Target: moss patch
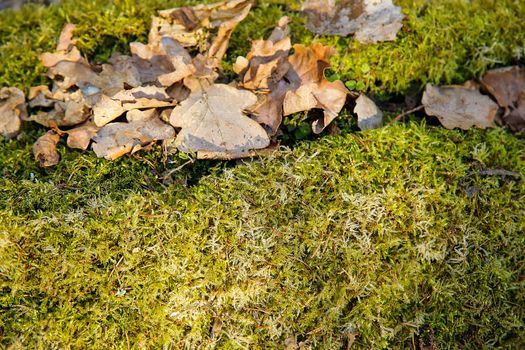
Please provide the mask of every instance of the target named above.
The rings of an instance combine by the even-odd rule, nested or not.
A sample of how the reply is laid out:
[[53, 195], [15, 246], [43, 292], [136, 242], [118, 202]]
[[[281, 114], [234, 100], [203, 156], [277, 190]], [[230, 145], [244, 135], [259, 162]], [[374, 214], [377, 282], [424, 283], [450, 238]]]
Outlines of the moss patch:
[[[195, 162], [183, 155], [164, 157], [160, 149], [109, 162], [59, 146], [63, 160], [54, 170], [39, 169], [31, 156], [31, 144], [43, 130], [35, 126], [26, 128], [18, 140], [0, 143], [0, 345], [33, 348], [282, 348], [290, 337], [315, 349], [342, 349], [354, 334], [357, 348], [408, 348], [434, 340], [439, 348], [525, 347], [524, 272], [525, 181], [516, 178], [482, 175], [485, 169], [504, 169], [525, 174], [525, 139], [500, 130], [451, 131], [413, 121], [377, 130], [303, 142], [273, 158], [244, 162]], [[507, 0], [498, 2], [446, 0], [432, 1], [399, 1], [408, 17], [398, 41], [363, 47], [347, 39], [320, 36], [319, 40], [338, 46], [335, 73], [382, 92], [397, 93], [426, 82], [453, 82], [478, 75], [489, 66], [511, 63], [520, 57], [524, 45], [523, 2]], [[52, 49], [64, 21], [78, 23], [79, 48], [95, 61], [102, 62], [116, 49], [125, 52], [128, 41], [144, 40], [153, 10], [178, 5], [183, 1], [64, 1], [48, 8], [29, 6], [20, 11], [0, 13], [0, 86], [15, 85], [25, 89], [45, 81], [38, 60], [39, 52]], [[296, 2], [260, 1], [258, 7], [235, 31], [227, 62], [248, 51], [247, 41], [267, 34], [281, 14], [291, 15], [295, 42], [310, 42], [314, 37], [303, 29]], [[347, 118], [338, 120], [345, 131], [352, 130]]]
[[[0, 150], [0, 159], [5, 165], [0, 182], [1, 339], [4, 344], [23, 344], [30, 347], [66, 346], [99, 348], [109, 344], [119, 348], [130, 344], [149, 347], [172, 346], [235, 348], [280, 348], [291, 335], [317, 348], [341, 348], [350, 332], [356, 334], [359, 347], [408, 347], [432, 329], [439, 347], [464, 346], [476, 349], [488, 344], [496, 346], [525, 344], [523, 297], [525, 206], [525, 182], [508, 177], [480, 175], [480, 169], [499, 168], [525, 173], [525, 141], [500, 130], [457, 132], [412, 123], [369, 132], [308, 142], [273, 159], [264, 159], [232, 167], [221, 163], [208, 163], [208, 176], [188, 165], [177, 173], [174, 184], [164, 186], [156, 173], [163, 164], [160, 153], [151, 153], [145, 158], [126, 158], [110, 163], [89, 155], [73, 156], [51, 172], [33, 167], [29, 148], [12, 141]], [[200, 176], [192, 187], [181, 184], [193, 176]], [[183, 163], [166, 163], [166, 169]]]

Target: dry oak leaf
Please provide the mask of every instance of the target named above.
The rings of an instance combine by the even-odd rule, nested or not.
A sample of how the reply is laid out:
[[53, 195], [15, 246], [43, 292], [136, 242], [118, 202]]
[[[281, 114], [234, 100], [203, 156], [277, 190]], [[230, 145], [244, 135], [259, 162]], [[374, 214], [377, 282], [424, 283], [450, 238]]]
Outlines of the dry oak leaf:
[[87, 61], [81, 56], [80, 51], [76, 48], [74, 39], [72, 39], [74, 28], [75, 30], [75, 25], [70, 23], [66, 23], [63, 27], [60, 35], [58, 44], [55, 52], [51, 53], [44, 53], [40, 56], [43, 65], [48, 68], [55, 66], [58, 62], [64, 61], [75, 62], [87, 64]]
[[481, 83], [486, 90], [494, 96], [500, 107], [504, 108], [505, 112], [501, 118], [504, 125], [507, 125], [512, 131], [519, 132], [525, 130], [525, 69], [517, 66], [511, 66], [488, 71], [482, 78]]
[[109, 160], [113, 160], [127, 153], [134, 153], [146, 145], [158, 140], [163, 140], [175, 138], [175, 130], [170, 125], [166, 124], [156, 117], [146, 120], [134, 121], [127, 123], [121, 122], [117, 122], [106, 125], [100, 129], [93, 139], [94, 142], [92, 148], [98, 157], [103, 157]]
[[[201, 52], [207, 51], [209, 57], [220, 61], [226, 50], [230, 36], [235, 26], [247, 16], [252, 6], [252, 0], [228, 0], [212, 4], [170, 9], [159, 11], [159, 17], [153, 17], [149, 38], [150, 44], [160, 41], [162, 37], [168, 36], [174, 39], [185, 47], [193, 47], [198, 46]], [[210, 43], [206, 42], [209, 35], [216, 32]]]
[[333, 48], [324, 46], [318, 43], [314, 43], [308, 47], [298, 44], [294, 46], [295, 53], [289, 59], [291, 67], [286, 76], [287, 80], [298, 87], [292, 91], [288, 91], [285, 96], [283, 104], [284, 115], [288, 115], [302, 111], [319, 108], [324, 110], [324, 117], [315, 121], [312, 125], [313, 133], [319, 133], [336, 118], [343, 107], [345, 103], [348, 91], [340, 79], [330, 83], [324, 76], [324, 70], [330, 66], [329, 59], [335, 52]]
[[253, 93], [222, 84], [216, 84], [203, 89], [193, 91], [189, 97], [173, 110], [169, 122], [175, 127], [182, 128], [178, 134], [175, 143], [178, 149], [184, 152], [221, 152], [226, 153], [233, 157], [235, 154], [244, 153], [250, 150], [266, 148], [270, 143], [269, 137], [265, 131], [259, 124], [242, 113], [242, 111], [256, 102], [257, 98]]
[[305, 0], [302, 7], [302, 10], [308, 18], [307, 28], [312, 31], [318, 34], [332, 34], [344, 36], [354, 33], [357, 40], [364, 44], [395, 40], [397, 33], [402, 28], [402, 21], [404, 17], [400, 7], [393, 5], [391, 0]]
[[[34, 121], [47, 127], [66, 126], [73, 126], [81, 123], [87, 120], [90, 115], [90, 110], [87, 102], [81, 89], [71, 93], [58, 92], [52, 95], [50, 95], [42, 88], [35, 99], [30, 101], [30, 107], [39, 106], [44, 107], [52, 101], [54, 101], [54, 109], [48, 112], [39, 111], [36, 115], [32, 115], [26, 120]], [[30, 91], [30, 97], [32, 94]]]
[[38, 138], [33, 147], [33, 153], [35, 158], [39, 163], [41, 167], [50, 167], [55, 165], [60, 161], [60, 156], [56, 148], [57, 144], [60, 140], [60, 136], [53, 130], [49, 130], [47, 133]]
[[267, 40], [257, 40], [253, 42], [251, 50], [246, 57], [238, 57], [234, 69], [237, 73], [241, 75], [241, 87], [254, 91], [257, 95], [258, 99], [257, 103], [249, 109], [250, 112], [258, 123], [266, 125], [269, 129], [269, 134], [274, 135], [277, 131], [282, 121], [283, 111], [283, 103], [286, 92], [295, 86], [282, 79], [291, 67], [287, 57], [291, 48], [291, 44], [288, 25], [290, 21], [288, 17], [282, 17], [279, 21], [277, 26]]
[[26, 120], [27, 114], [24, 92], [14, 87], [0, 88], [0, 135], [8, 139], [15, 137], [20, 131], [22, 124], [22, 120]]
[[97, 104], [93, 108], [94, 123], [100, 128], [121, 115], [125, 112], [134, 109], [146, 109], [158, 107], [174, 106], [178, 102], [174, 100], [166, 93], [164, 88], [153, 86], [143, 86], [127, 90], [123, 90], [111, 97], [103, 95]]
[[442, 125], [448, 129], [459, 128], [466, 130], [472, 127], [485, 128], [492, 127], [498, 108], [497, 104], [492, 101], [489, 97], [480, 93], [478, 89], [469, 88], [464, 86], [451, 86], [435, 87], [427, 83], [422, 100], [426, 114], [438, 117]]
[[91, 120], [72, 129], [65, 131], [68, 135], [67, 142], [67, 147], [79, 149], [87, 150], [92, 139], [97, 133], [99, 129]]

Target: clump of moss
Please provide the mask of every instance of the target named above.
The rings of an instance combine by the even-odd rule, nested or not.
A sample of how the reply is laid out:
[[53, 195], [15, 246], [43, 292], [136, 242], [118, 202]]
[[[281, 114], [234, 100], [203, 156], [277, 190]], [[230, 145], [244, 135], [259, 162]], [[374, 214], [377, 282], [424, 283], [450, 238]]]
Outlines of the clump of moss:
[[[315, 142], [304, 142], [292, 151], [283, 150], [279, 157], [243, 162], [239, 166], [209, 162], [205, 174], [184, 159], [164, 163], [161, 151], [108, 163], [91, 155], [59, 151], [67, 157], [56, 170], [40, 170], [31, 159], [30, 144], [13, 140], [0, 149], [0, 160], [4, 165], [0, 182], [0, 314], [1, 343], [8, 346], [97, 348], [111, 346], [215, 348], [280, 348], [291, 336], [313, 348], [340, 349], [355, 334], [357, 348], [403, 348], [427, 339], [431, 331], [439, 348], [462, 346], [476, 348], [487, 346], [519, 348], [524, 345], [524, 261], [522, 232], [525, 228], [525, 182], [520, 178], [483, 175], [482, 170], [498, 168], [525, 174], [525, 141], [500, 130], [459, 132], [430, 127], [418, 122], [358, 134], [324, 138]], [[180, 168], [169, 182], [161, 175], [171, 168]]]

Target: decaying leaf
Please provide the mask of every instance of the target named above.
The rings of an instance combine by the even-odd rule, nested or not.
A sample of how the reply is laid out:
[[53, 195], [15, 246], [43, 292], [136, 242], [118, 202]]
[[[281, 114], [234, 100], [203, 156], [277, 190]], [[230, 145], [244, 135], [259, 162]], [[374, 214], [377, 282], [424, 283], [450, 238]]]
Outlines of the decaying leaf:
[[63, 27], [55, 53], [43, 53], [41, 56], [41, 60], [43, 65], [48, 68], [55, 66], [58, 62], [65, 61], [80, 63], [87, 63], [87, 61], [81, 56], [80, 51], [76, 48], [75, 44], [75, 40], [73, 38], [73, 32], [75, 28], [75, 24], [67, 23]]
[[22, 125], [22, 120], [26, 119], [27, 113], [24, 93], [20, 90], [14, 87], [0, 88], [0, 135], [8, 139], [15, 137], [19, 132]]
[[435, 87], [430, 84], [427, 84], [422, 100], [426, 114], [438, 117], [442, 125], [448, 129], [459, 128], [466, 130], [474, 126], [482, 128], [492, 127], [498, 108], [497, 104], [492, 101], [489, 97], [481, 94], [478, 89], [474, 89], [463, 86], [451, 86]]
[[291, 46], [288, 27], [289, 17], [284, 17], [279, 20], [278, 25], [267, 40], [257, 40], [253, 42], [251, 50], [246, 57], [238, 57], [237, 61], [234, 67], [235, 71], [242, 76], [240, 86], [246, 89], [254, 91], [257, 95], [259, 101], [249, 110], [253, 115], [253, 119], [269, 128], [269, 134], [274, 135], [282, 121], [283, 112], [282, 107], [285, 95], [293, 86], [283, 78], [290, 68], [288, 57]]
[[383, 122], [383, 113], [372, 100], [362, 93], [356, 100], [356, 105], [354, 109], [354, 113], [356, 113], [358, 117], [358, 126], [361, 130], [365, 130], [378, 128], [382, 126]]
[[259, 149], [267, 147], [270, 143], [267, 133], [258, 123], [244, 115], [242, 111], [256, 102], [257, 98], [253, 93], [222, 84], [215, 84], [205, 89], [193, 91], [189, 97], [173, 110], [169, 122], [175, 127], [182, 128], [176, 139], [176, 147], [183, 152], [197, 152], [201, 151], [212, 152], [224, 152], [232, 156], [239, 153], [243, 153], [253, 149]]
[[295, 53], [289, 59], [291, 66], [290, 70], [286, 74], [287, 81], [292, 82], [297, 88], [286, 93], [283, 104], [284, 115], [287, 115], [316, 108], [324, 109], [324, 117], [314, 122], [312, 128], [315, 133], [320, 133], [336, 117], [343, 107], [347, 96], [348, 91], [342, 82], [338, 80], [330, 83], [324, 76], [324, 70], [330, 66], [329, 60], [330, 56], [334, 54], [334, 49], [321, 45], [323, 44], [315, 43], [308, 47], [298, 44], [294, 46]]
[[165, 89], [154, 86], [144, 86], [128, 90], [123, 90], [111, 97], [103, 95], [97, 104], [93, 108], [94, 121], [95, 125], [101, 127], [123, 114], [124, 112], [135, 109], [145, 109], [159, 107], [165, 107], [174, 105], [178, 102], [174, 100], [166, 93]]
[[138, 121], [134, 121], [127, 123], [119, 122], [108, 124], [101, 128], [93, 139], [94, 142], [92, 148], [98, 157], [103, 157], [109, 160], [113, 160], [125, 154], [136, 151], [146, 145], [158, 140], [163, 140], [175, 138], [175, 130], [170, 125], [166, 124], [156, 117], [151, 119]]
[[[230, 0], [207, 5], [200, 5], [159, 11], [159, 17], [153, 17], [152, 26], [149, 36], [149, 42], [152, 43], [158, 42], [163, 37], [167, 36], [172, 38], [185, 47], [192, 47], [199, 46], [201, 51], [208, 51], [208, 57], [220, 61], [226, 50], [230, 36], [235, 26], [247, 16], [252, 6], [252, 0]], [[210, 33], [215, 33], [215, 36], [210, 37]]]
[[83, 150], [87, 150], [92, 139], [97, 133], [99, 129], [93, 122], [87, 122], [66, 132], [68, 135], [67, 142], [67, 146], [71, 148], [81, 149]]
[[508, 126], [512, 130], [518, 132], [525, 130], [525, 69], [517, 66], [512, 66], [488, 71], [481, 80], [483, 87], [493, 95], [500, 107], [506, 109], [502, 118], [503, 124]]
[[35, 115], [31, 115], [28, 120], [34, 121], [47, 127], [64, 126], [72, 126], [85, 122], [89, 116], [89, 108], [81, 90], [74, 91], [76, 92], [62, 94], [62, 96], [52, 95], [46, 95], [45, 91], [39, 93], [36, 98], [30, 101], [30, 106], [44, 106], [53, 101], [54, 109], [48, 112], [39, 112]]
[[33, 146], [33, 153], [35, 158], [39, 163], [41, 167], [50, 167], [55, 165], [60, 161], [60, 156], [56, 148], [57, 144], [60, 140], [60, 136], [53, 130], [49, 130], [47, 133], [37, 139], [37, 140]]
[[355, 38], [362, 43], [375, 43], [381, 41], [388, 41], [395, 40], [397, 33], [402, 28], [402, 21], [404, 17], [400, 7], [393, 5], [391, 0], [305, 0], [302, 7], [302, 10], [308, 18], [307, 28], [312, 31], [318, 34], [332, 34], [344, 36], [355, 33]]

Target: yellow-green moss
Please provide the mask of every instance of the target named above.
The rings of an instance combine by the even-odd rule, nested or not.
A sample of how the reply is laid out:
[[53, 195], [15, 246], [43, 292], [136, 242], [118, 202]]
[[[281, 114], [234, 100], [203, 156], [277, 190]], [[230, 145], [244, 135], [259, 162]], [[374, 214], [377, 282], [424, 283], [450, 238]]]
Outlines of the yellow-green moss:
[[[31, 145], [43, 129], [27, 126], [17, 140], [0, 142], [0, 347], [51, 348], [172, 348], [263, 349], [284, 348], [285, 339], [293, 337], [314, 349], [345, 349], [349, 333], [356, 335], [355, 348], [411, 348], [434, 338], [438, 348], [523, 348], [525, 344], [524, 276], [525, 180], [511, 176], [483, 175], [486, 169], [502, 169], [525, 174], [525, 139], [500, 130], [451, 131], [416, 121], [353, 135], [346, 109], [339, 121], [345, 134], [297, 144], [274, 158], [242, 162], [195, 162], [183, 155], [164, 157], [160, 149], [108, 162], [91, 154], [58, 147], [63, 159], [55, 169], [40, 169], [31, 156]], [[383, 84], [384, 91], [398, 93], [428, 81], [450, 82], [478, 75], [488, 66], [511, 63], [523, 47], [523, 6], [521, 1], [473, 1], [413, 1], [399, 1], [408, 17], [398, 42], [366, 46], [333, 37], [319, 37], [323, 42], [336, 44], [341, 54], [335, 58], [341, 78]], [[114, 49], [125, 51], [130, 40], [144, 40], [153, 10], [189, 2], [177, 1], [64, 1], [48, 8], [33, 6], [0, 14], [0, 86], [15, 85], [24, 89], [45, 81], [38, 60], [39, 51], [52, 50], [63, 22], [78, 23], [79, 48], [94, 61], [104, 61]], [[236, 29], [227, 62], [248, 50], [247, 40], [265, 36], [281, 14], [291, 15], [295, 42], [310, 42], [314, 37], [303, 28], [296, 1], [260, 1], [256, 10]]]

